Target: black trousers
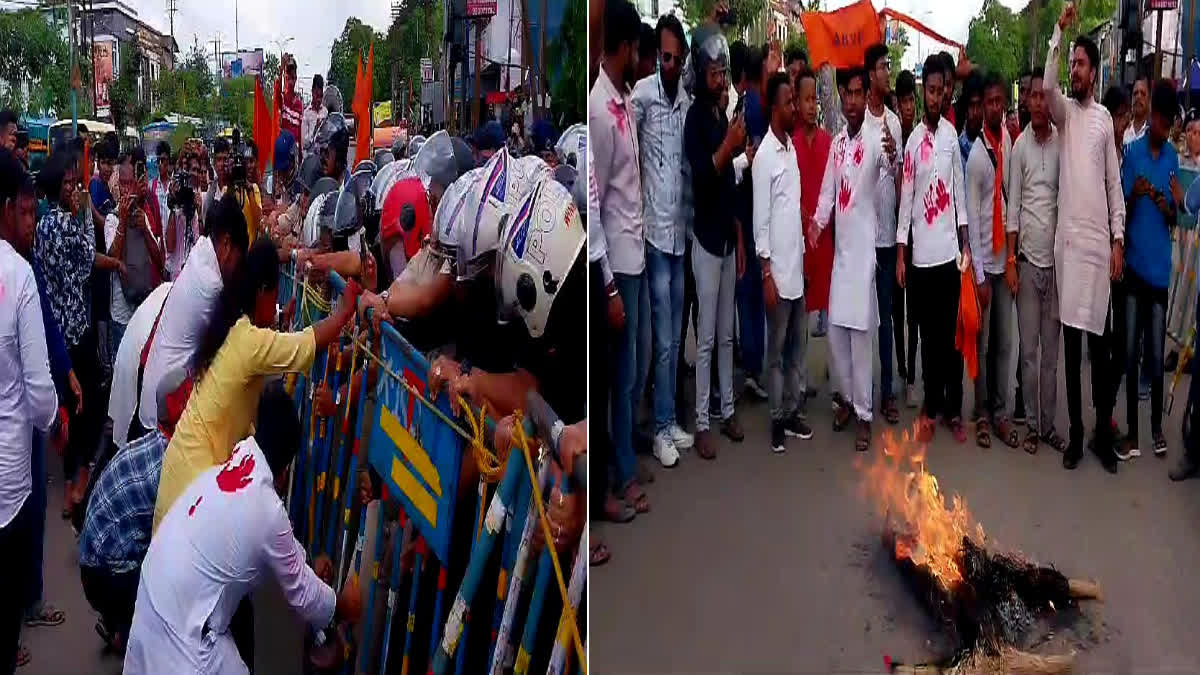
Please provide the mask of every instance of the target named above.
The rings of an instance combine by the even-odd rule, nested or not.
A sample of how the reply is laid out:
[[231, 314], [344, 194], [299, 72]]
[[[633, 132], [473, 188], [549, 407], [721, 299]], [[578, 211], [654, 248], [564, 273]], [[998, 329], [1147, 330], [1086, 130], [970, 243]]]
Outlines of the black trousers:
[[90, 326], [76, 345], [68, 350], [72, 365], [79, 381], [84, 399], [82, 412], [76, 414], [74, 396], [66, 404], [69, 420], [69, 440], [63, 456], [65, 480], [71, 481], [75, 479], [79, 470], [91, 462], [97, 447], [107, 412], [102, 403], [102, 376], [98, 348], [96, 327]]
[[127, 641], [134, 612], [140, 575], [140, 565], [131, 570], [116, 573], [104, 568], [85, 566], [80, 567], [81, 582], [86, 599], [93, 609], [99, 613], [104, 624], [109, 631], [118, 633]]
[[[906, 297], [913, 293], [911, 283], [906, 289], [897, 289], [893, 296], [893, 327], [899, 377], [909, 386], [916, 382], [916, 363], [919, 334], [915, 301], [918, 296]], [[912, 245], [905, 248], [906, 270], [912, 270]], [[911, 300], [908, 304], [907, 317], [905, 312], [906, 300]], [[905, 338], [905, 324], [907, 324], [907, 342]]]
[[607, 313], [608, 300], [599, 263], [591, 263], [589, 288], [591, 292], [589, 326], [590, 337], [589, 350], [589, 451], [590, 483], [589, 490], [592, 508], [595, 513], [602, 513], [604, 501], [607, 496], [612, 457], [609, 434], [610, 352], [610, 334]]
[[27, 598], [22, 590], [31, 582], [29, 578], [30, 568], [29, 559], [34, 542], [34, 518], [46, 515], [36, 513], [35, 500], [32, 496], [26, 499], [22, 507], [8, 524], [0, 528], [0, 577], [8, 586], [0, 595], [0, 673], [11, 673], [15, 671], [20, 631]]
[[254, 614], [250, 596], [248, 593], [241, 601], [230, 620], [229, 631], [234, 640], [240, 656], [250, 672], [253, 673], [255, 668], [254, 649], [255, 642], [254, 637]]
[[[1087, 334], [1089, 357], [1091, 365], [1092, 402], [1096, 412], [1096, 430], [1099, 437], [1106, 438], [1111, 432], [1110, 424], [1115, 398], [1111, 388], [1113, 380], [1112, 371], [1120, 368], [1111, 367], [1111, 331], [1107, 325], [1103, 335]], [[1082, 418], [1081, 383], [1083, 330], [1063, 324], [1063, 337], [1070, 434], [1071, 443], [1083, 442], [1084, 428]]]
[[923, 374], [925, 416], [935, 419], [941, 414], [946, 420], [961, 416], [963, 389], [963, 359], [955, 346], [961, 277], [956, 264], [952, 261], [931, 267], [908, 267], [906, 282], [914, 298], [920, 298], [918, 302], [910, 303], [909, 310], [915, 313], [920, 334]]
[[[684, 257], [684, 297], [680, 345], [678, 355], [677, 374], [682, 374], [686, 372], [684, 355], [689, 323], [696, 333], [698, 306], [694, 273], [692, 267], [692, 242], [690, 238], [686, 241]], [[683, 376], [676, 376], [676, 419], [680, 426], [684, 427], [684, 420], [689, 419], [690, 409], [686, 402], [686, 394], [689, 388]], [[712, 378], [716, 382], [716, 359], [713, 359]]]

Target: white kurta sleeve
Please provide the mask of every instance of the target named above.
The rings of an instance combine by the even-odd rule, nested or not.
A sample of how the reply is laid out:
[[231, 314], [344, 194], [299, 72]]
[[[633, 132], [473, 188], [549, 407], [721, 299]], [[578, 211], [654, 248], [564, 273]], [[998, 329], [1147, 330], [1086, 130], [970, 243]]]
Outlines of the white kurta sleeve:
[[[813, 217], [821, 231], [827, 227], [831, 219], [836, 197], [837, 174], [834, 149], [831, 147], [824, 172], [817, 205]], [[833, 144], [837, 143], [836, 137]]]
[[17, 323], [25, 404], [27, 418], [34, 427], [43, 432], [47, 431], [55, 420], [58, 409], [57, 395], [51, 376], [41, 306], [34, 277], [31, 273], [26, 275], [25, 282], [17, 291]]
[[917, 134], [913, 133], [907, 145], [903, 150], [902, 159], [902, 174], [897, 225], [896, 244], [907, 245], [912, 222], [912, 214], [915, 186], [915, 140]]
[[1106, 125], [1104, 145], [1105, 149], [1105, 175], [1106, 193], [1112, 241], [1124, 241], [1124, 228], [1126, 208], [1121, 179], [1120, 167], [1116, 154], [1112, 125]]
[[966, 208], [967, 202], [965, 186], [965, 172], [960, 150], [956, 146], [952, 154], [952, 166], [951, 175], [952, 191], [951, 195], [954, 201], [955, 216], [955, 223], [958, 228], [967, 227], [969, 223]]
[[1067, 119], [1067, 102], [1058, 85], [1059, 50], [1062, 36], [1061, 29], [1056, 20], [1048, 46], [1047, 59], [1044, 71], [1043, 84], [1052, 121], [1061, 128], [1065, 126]]
[[[1018, 233], [1023, 200], [1022, 197], [1024, 164], [1023, 147], [1019, 138], [1006, 158], [1007, 164], [1005, 178], [1008, 199], [1007, 204], [1005, 229], [1006, 233]], [[1015, 255], [1016, 251], [1010, 252]]]
[[322, 628], [332, 620], [336, 604], [335, 591], [318, 578], [313, 570], [307, 565], [304, 548], [296, 539], [286, 512], [282, 503], [276, 495], [265, 493], [270, 487], [263, 490], [266, 499], [273, 498], [273, 503], [264, 504], [265, 531], [264, 554], [267, 565], [276, 578], [287, 602], [307, 623], [315, 628]]

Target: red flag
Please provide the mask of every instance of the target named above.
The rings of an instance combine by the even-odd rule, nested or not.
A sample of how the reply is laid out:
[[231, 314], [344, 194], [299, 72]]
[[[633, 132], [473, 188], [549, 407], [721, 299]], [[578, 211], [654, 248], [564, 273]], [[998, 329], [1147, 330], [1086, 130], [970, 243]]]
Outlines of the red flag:
[[372, 69], [373, 65], [373, 42], [370, 47], [366, 69], [362, 71], [360, 63], [361, 80], [356, 87], [354, 107], [354, 112], [356, 116], [356, 152], [353, 164], [357, 164], [368, 157], [371, 149], [371, 106], [373, 83]]
[[253, 120], [253, 137], [266, 167], [270, 165], [270, 155], [274, 145], [274, 140], [271, 136], [271, 121], [264, 95], [261, 76], [255, 78]]
[[[271, 139], [277, 138], [280, 132], [280, 116], [283, 104], [282, 81], [283, 77], [282, 73], [276, 78], [273, 89], [273, 102], [271, 107], [267, 111], [270, 118]], [[269, 161], [273, 161], [273, 141], [272, 141]], [[297, 144], [300, 145], [302, 139], [295, 139]]]

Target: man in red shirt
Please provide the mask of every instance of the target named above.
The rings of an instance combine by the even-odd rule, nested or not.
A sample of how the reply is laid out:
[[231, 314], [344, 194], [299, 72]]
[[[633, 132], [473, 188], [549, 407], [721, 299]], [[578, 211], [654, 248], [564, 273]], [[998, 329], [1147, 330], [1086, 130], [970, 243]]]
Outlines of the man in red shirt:
[[[810, 218], [815, 211], [832, 139], [829, 133], [817, 125], [816, 75], [810, 70], [805, 69], [800, 72], [795, 81], [795, 93], [798, 117], [793, 136], [801, 177], [801, 205], [803, 218]], [[817, 246], [805, 252], [804, 261], [806, 284], [806, 309], [810, 312], [828, 309], [833, 256], [833, 228], [827, 228], [820, 236]]]
[[297, 68], [295, 59], [289, 54], [285, 54], [283, 66], [284, 77], [283, 82], [283, 99], [280, 114], [280, 130], [289, 130], [297, 140], [301, 137], [301, 127], [303, 112], [303, 102], [295, 90], [297, 78]]

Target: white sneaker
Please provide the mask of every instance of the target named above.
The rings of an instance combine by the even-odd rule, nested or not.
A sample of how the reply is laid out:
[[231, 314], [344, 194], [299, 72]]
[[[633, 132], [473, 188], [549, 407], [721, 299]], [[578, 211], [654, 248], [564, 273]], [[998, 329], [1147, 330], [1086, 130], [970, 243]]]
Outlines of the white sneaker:
[[765, 388], [756, 380], [752, 377], [746, 377], [744, 385], [745, 389], [749, 390], [757, 397], [763, 400], [769, 399], [769, 395]]
[[693, 447], [694, 443], [694, 436], [684, 431], [682, 427], [676, 423], [671, 426], [667, 433], [674, 445], [678, 449], [689, 449]]
[[655, 438], [653, 452], [665, 468], [669, 468], [673, 467], [677, 464], [679, 457], [678, 451], [674, 443], [666, 432], [657, 434]]

